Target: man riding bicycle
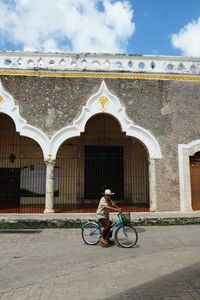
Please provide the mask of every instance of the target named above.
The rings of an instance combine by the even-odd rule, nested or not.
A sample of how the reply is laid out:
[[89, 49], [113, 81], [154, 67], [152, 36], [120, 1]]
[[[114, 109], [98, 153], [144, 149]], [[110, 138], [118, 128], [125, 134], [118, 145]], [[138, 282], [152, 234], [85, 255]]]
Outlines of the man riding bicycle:
[[102, 194], [104, 195], [100, 200], [97, 211], [96, 210], [98, 221], [103, 225], [103, 229], [102, 236], [100, 239], [101, 244], [106, 245], [107, 245], [112, 242], [110, 240], [110, 239], [112, 235], [112, 231], [110, 231], [110, 228], [112, 223], [109, 219], [109, 213], [110, 211], [115, 212], [121, 212], [121, 209], [117, 207], [113, 201], [111, 200], [111, 196], [115, 193], [112, 193], [110, 189], [106, 189], [104, 193]]

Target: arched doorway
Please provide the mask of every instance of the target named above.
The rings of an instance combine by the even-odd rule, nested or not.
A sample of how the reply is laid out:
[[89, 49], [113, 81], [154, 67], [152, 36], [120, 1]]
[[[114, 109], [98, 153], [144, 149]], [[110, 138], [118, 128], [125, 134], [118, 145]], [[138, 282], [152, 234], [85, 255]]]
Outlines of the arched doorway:
[[43, 212], [45, 205], [45, 178], [46, 169], [41, 148], [35, 141], [29, 138], [21, 136], [16, 131], [15, 125], [12, 119], [7, 114], [0, 113], [0, 213], [39, 213]]
[[192, 209], [195, 210], [200, 210], [200, 152], [198, 152], [194, 154], [196, 155], [190, 157], [190, 169], [191, 183], [191, 187], [192, 205]]
[[124, 210], [137, 211], [149, 211], [149, 186], [148, 163], [148, 154], [143, 144], [135, 138], [126, 136], [122, 131], [118, 120], [109, 114], [100, 113], [91, 117], [86, 124], [85, 130], [80, 136], [66, 140], [61, 146], [57, 154], [56, 167], [58, 170], [58, 175], [59, 196], [54, 198], [54, 209], [58, 212], [92, 212], [96, 210], [99, 199], [106, 188], [112, 189], [115, 193], [114, 198], [119, 201], [119, 205], [123, 206]]

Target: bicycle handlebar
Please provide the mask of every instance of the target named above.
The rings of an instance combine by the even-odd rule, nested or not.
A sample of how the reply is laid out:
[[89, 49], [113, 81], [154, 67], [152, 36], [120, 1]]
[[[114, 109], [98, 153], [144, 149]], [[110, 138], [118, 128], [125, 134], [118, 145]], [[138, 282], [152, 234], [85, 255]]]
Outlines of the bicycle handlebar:
[[122, 214], [123, 214], [122, 210], [121, 212], [118, 212], [118, 216]]

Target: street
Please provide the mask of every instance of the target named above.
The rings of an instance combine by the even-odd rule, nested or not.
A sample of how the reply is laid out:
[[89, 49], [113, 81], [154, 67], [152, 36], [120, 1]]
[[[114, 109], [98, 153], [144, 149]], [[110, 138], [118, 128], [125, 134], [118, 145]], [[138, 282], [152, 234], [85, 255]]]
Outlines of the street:
[[99, 245], [95, 246], [89, 246], [83, 243], [81, 236], [81, 229], [46, 229], [0, 230], [0, 299], [31, 300], [71, 299], [75, 300], [84, 299], [111, 299], [115, 300], [132, 299], [147, 299], [158, 300], [162, 299], [200, 300], [200, 225], [185, 225], [183, 226], [140, 226], [136, 227], [139, 237], [137, 245], [133, 248], [125, 249], [115, 245], [106, 248]]

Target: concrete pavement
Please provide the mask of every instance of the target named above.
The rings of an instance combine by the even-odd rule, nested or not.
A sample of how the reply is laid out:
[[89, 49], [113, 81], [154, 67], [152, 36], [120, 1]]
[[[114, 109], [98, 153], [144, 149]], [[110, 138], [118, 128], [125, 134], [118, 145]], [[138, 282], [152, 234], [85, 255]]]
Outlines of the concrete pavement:
[[185, 225], [183, 226], [169, 226], [163, 227], [155, 226], [137, 227], [139, 238], [137, 246], [130, 249], [123, 249], [116, 245], [106, 248], [99, 246], [89, 246], [83, 243], [80, 229], [53, 229], [31, 230], [18, 230], [0, 231], [0, 299], [22, 300], [27, 299], [56, 300], [71, 299], [75, 300], [84, 299], [111, 299], [115, 300], [134, 299], [171, 300], [175, 299], [184, 300], [200, 300], [200, 225]]

